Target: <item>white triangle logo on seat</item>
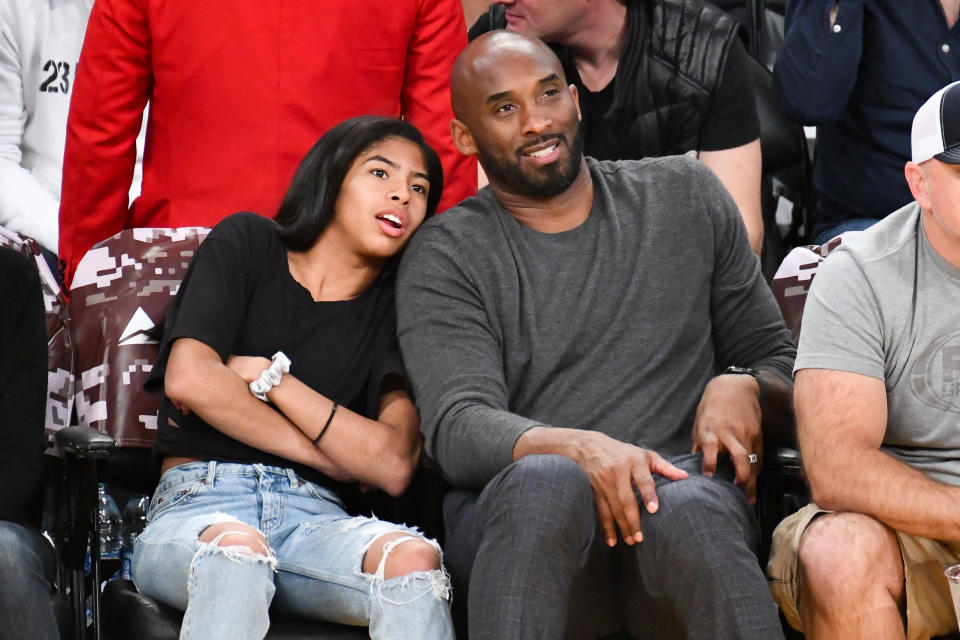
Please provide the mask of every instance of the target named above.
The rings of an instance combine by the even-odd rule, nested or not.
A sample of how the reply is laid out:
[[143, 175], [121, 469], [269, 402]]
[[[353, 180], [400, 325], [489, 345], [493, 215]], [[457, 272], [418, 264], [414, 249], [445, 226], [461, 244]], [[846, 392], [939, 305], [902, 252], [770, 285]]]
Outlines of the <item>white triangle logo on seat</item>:
[[150, 337], [148, 332], [154, 328], [155, 324], [141, 307], [138, 307], [132, 318], [128, 323], [120, 337], [118, 345], [141, 344], [155, 344], [159, 341]]

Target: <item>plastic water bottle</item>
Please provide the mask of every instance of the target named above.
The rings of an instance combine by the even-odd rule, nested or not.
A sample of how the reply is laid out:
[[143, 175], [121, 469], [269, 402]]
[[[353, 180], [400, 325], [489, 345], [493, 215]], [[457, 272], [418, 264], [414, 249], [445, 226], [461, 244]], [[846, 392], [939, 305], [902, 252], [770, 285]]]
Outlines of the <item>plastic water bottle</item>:
[[122, 534], [121, 567], [121, 577], [125, 579], [132, 579], [131, 572], [132, 561], [134, 553], [134, 543], [136, 539], [146, 526], [146, 517], [150, 499], [144, 495], [131, 497], [125, 506], [122, 518], [123, 525]]
[[99, 531], [100, 553], [102, 558], [117, 558], [121, 547], [121, 517], [116, 502], [107, 490], [105, 483], [99, 483], [98, 490]]

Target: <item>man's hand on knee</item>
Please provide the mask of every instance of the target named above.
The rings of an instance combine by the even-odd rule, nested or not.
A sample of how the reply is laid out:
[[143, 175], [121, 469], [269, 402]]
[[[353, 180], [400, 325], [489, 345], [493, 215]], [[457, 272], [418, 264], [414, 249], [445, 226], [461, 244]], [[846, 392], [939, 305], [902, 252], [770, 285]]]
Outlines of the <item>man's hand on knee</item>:
[[615, 439], [598, 432], [581, 429], [546, 427], [535, 427], [525, 432], [518, 440], [514, 448], [514, 460], [529, 455], [544, 454], [563, 455], [577, 463], [586, 473], [593, 489], [596, 506], [607, 544], [612, 547], [616, 544], [618, 527], [625, 542], [631, 545], [642, 540], [640, 513], [636, 492], [639, 491], [648, 512], [654, 513], [659, 506], [652, 474], [659, 474], [670, 480], [679, 480], [689, 477], [686, 472], [672, 465], [656, 453]]
[[609, 547], [616, 544], [618, 527], [624, 541], [629, 545], [642, 541], [640, 510], [636, 494], [638, 490], [648, 513], [656, 512], [659, 505], [652, 474], [659, 474], [671, 480], [685, 479], [688, 474], [665, 460], [655, 452], [616, 440], [598, 432], [582, 432], [589, 437], [582, 439], [572, 457], [587, 474], [593, 488], [597, 512]]
[[697, 410], [692, 437], [694, 453], [703, 451], [703, 475], [712, 476], [716, 470], [719, 451], [727, 451], [736, 469], [736, 484], [743, 487], [752, 504], [756, 498], [756, 482], [762, 456], [763, 445], [758, 382], [750, 375], [720, 375], [711, 380], [706, 386]]

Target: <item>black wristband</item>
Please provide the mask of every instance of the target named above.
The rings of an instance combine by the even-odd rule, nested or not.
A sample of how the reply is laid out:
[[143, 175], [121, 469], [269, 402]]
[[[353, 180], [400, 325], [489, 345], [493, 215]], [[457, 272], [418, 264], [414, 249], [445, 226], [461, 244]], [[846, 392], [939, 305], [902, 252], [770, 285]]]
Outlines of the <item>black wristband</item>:
[[316, 445], [325, 433], [329, 427], [336, 412], [339, 406], [337, 402], [334, 402], [332, 408], [331, 412], [325, 424], [319, 433], [312, 441], [313, 444]]

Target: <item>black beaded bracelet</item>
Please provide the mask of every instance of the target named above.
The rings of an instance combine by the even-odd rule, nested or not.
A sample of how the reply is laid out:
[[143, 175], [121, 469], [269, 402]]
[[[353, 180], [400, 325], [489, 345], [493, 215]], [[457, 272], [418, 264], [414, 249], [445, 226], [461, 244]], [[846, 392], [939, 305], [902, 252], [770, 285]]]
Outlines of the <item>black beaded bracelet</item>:
[[313, 444], [316, 445], [322, 437], [330, 425], [339, 405], [334, 401], [331, 412], [325, 424], [319, 433], [312, 441]]

